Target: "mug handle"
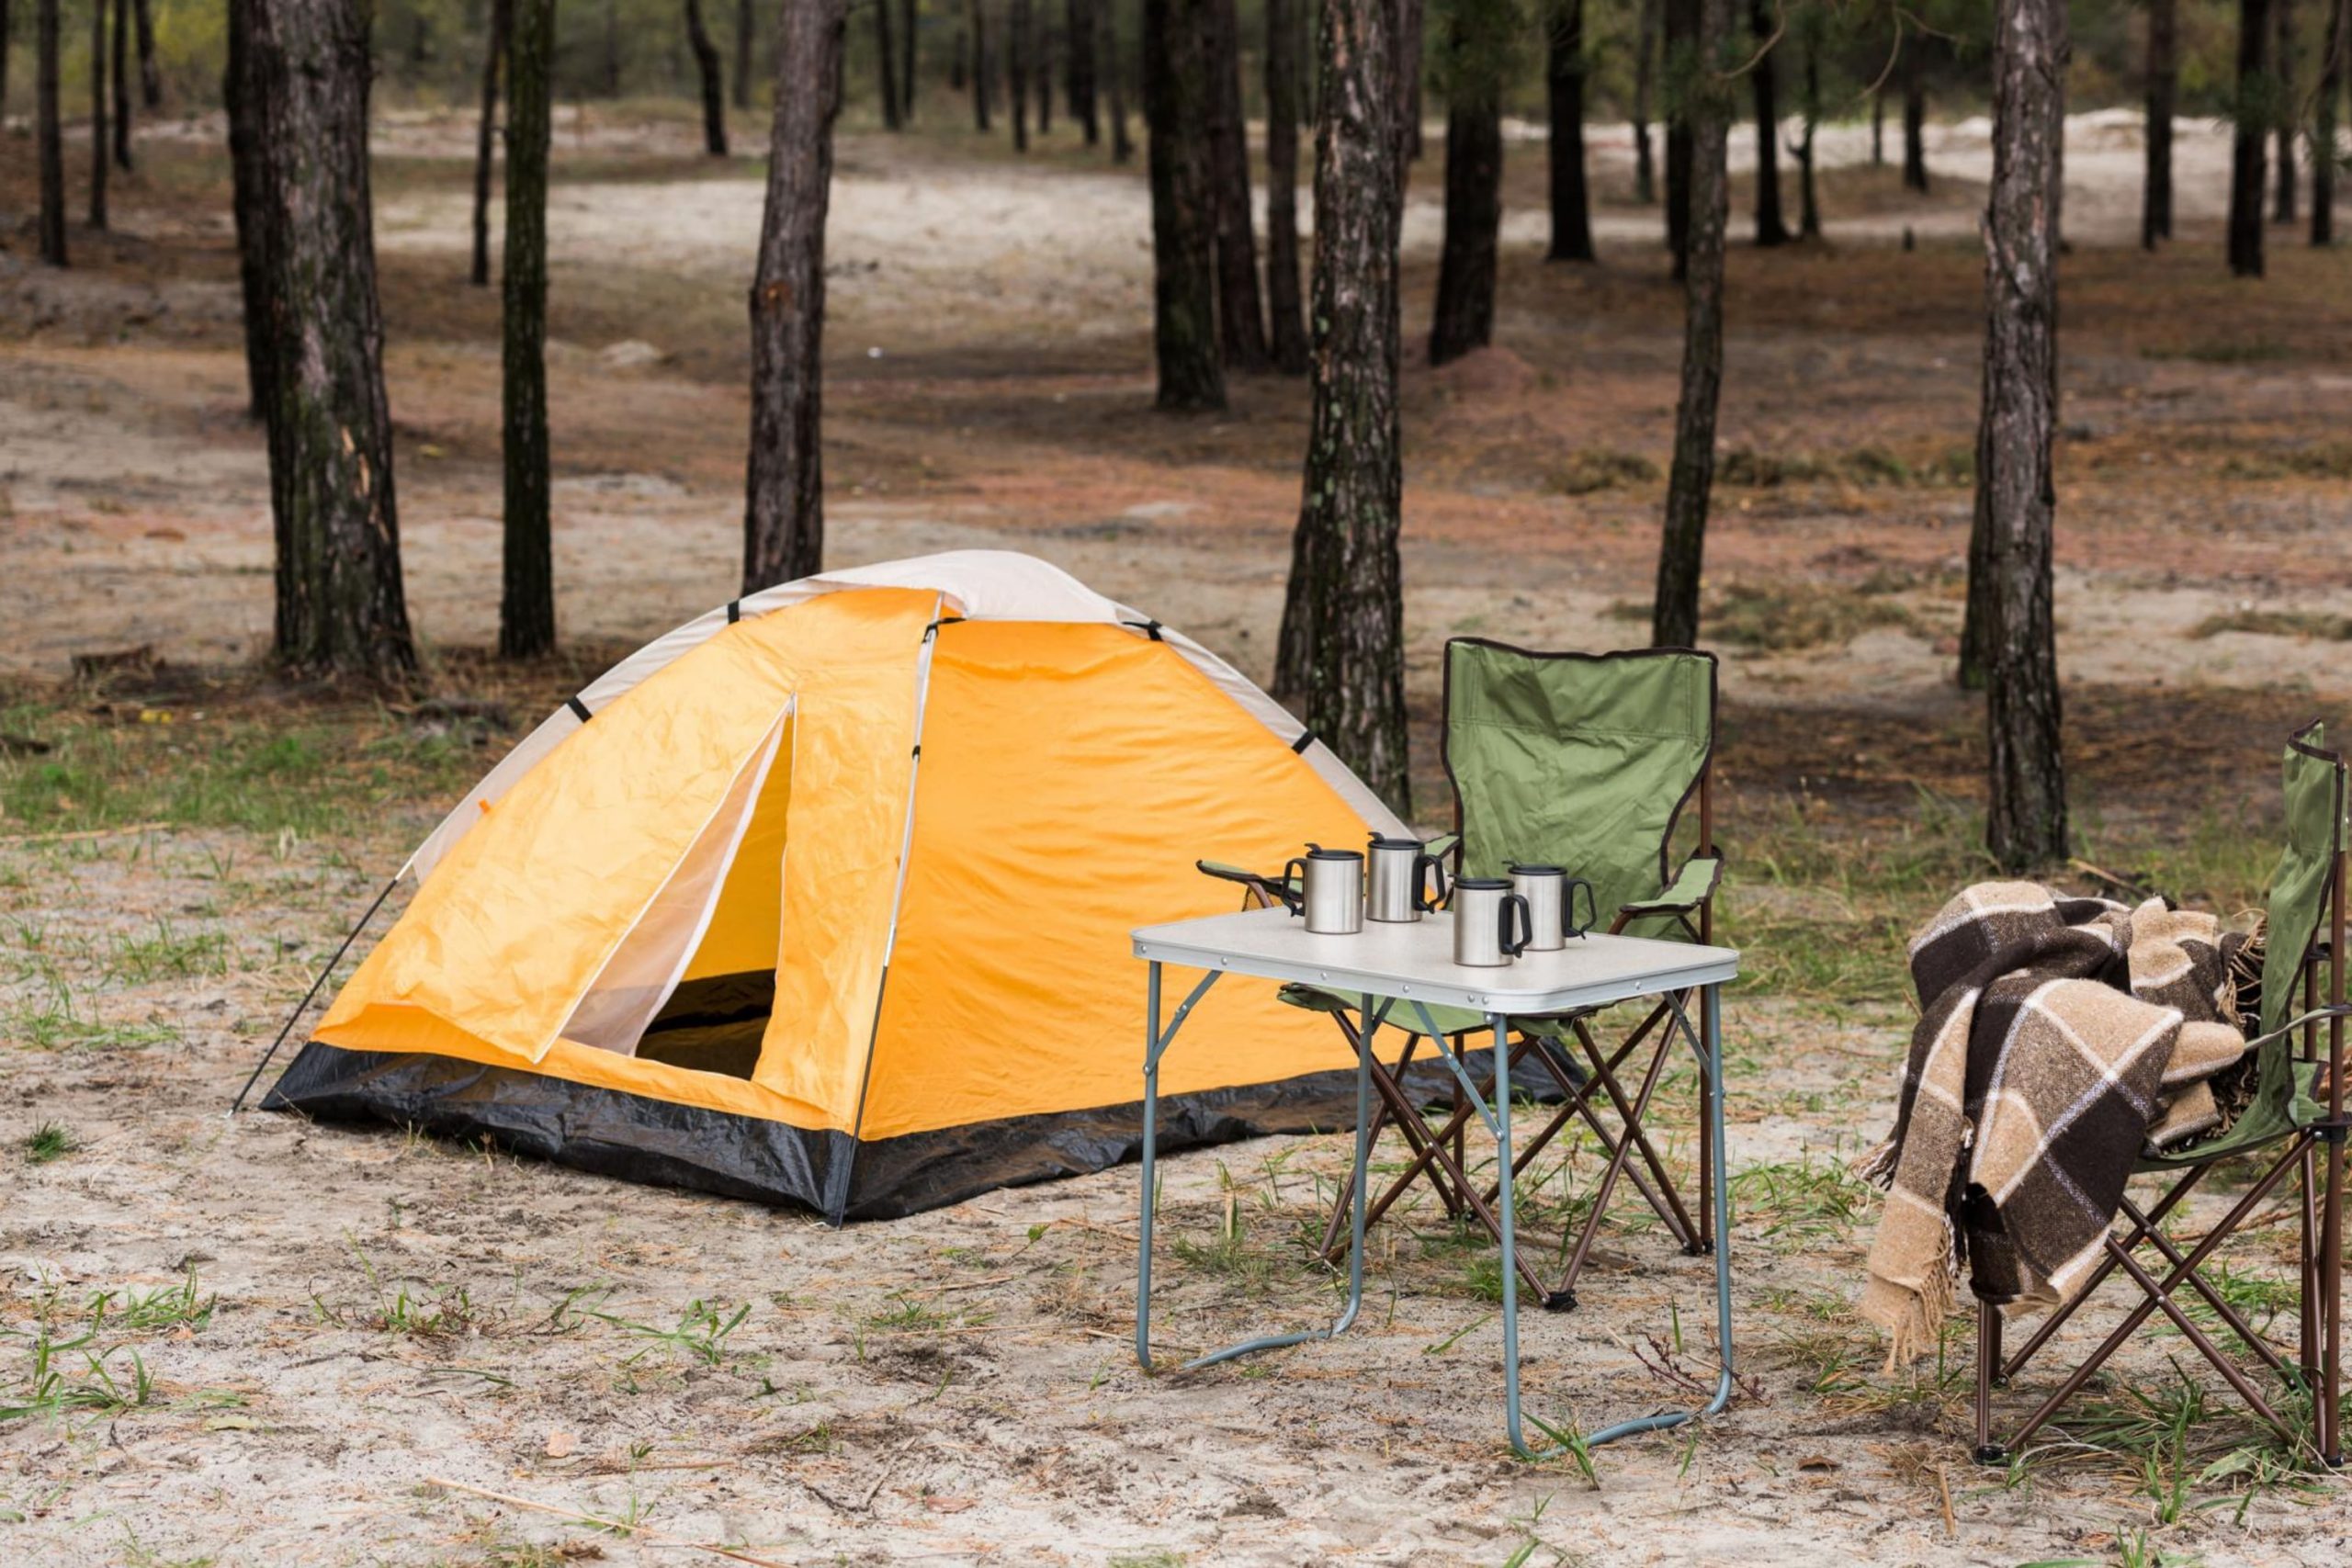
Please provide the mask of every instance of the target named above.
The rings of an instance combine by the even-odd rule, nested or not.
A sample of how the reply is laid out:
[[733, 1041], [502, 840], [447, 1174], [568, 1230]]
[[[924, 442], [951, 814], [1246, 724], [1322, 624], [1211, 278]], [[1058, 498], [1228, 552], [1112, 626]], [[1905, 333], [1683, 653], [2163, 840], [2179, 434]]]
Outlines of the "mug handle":
[[[1304, 915], [1306, 904], [1305, 895], [1306, 860], [1302, 857], [1294, 857], [1284, 863], [1275, 887], [1276, 896], [1289, 914], [1295, 917]], [[1295, 866], [1298, 871], [1296, 887], [1293, 889], [1292, 872]]]
[[[1412, 874], [1414, 885], [1413, 907], [1417, 911], [1429, 912], [1446, 901], [1448, 891], [1442, 857], [1420, 852], [1415, 856]], [[1436, 891], [1432, 898], [1428, 890], [1431, 877], [1435, 881]]]
[[[1504, 896], [1500, 910], [1501, 928], [1500, 947], [1507, 955], [1516, 958], [1524, 953], [1532, 941], [1532, 916], [1530, 907], [1525, 897], [1514, 893]], [[1513, 941], [1510, 933], [1514, 923], [1514, 910], [1520, 934], [1517, 941]]]
[[[1597, 897], [1591, 884], [1585, 879], [1570, 877], [1563, 889], [1566, 919], [1565, 935], [1569, 938], [1581, 938], [1589, 933], [1597, 924]], [[1583, 891], [1586, 907], [1586, 919], [1580, 926], [1576, 919], [1576, 896], [1578, 889]]]

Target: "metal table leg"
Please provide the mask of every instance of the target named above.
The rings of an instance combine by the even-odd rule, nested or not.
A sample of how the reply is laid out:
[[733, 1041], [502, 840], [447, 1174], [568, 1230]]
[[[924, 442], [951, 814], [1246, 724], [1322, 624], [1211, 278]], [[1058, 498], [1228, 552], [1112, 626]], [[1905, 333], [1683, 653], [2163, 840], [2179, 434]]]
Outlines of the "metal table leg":
[[[1715, 1415], [1726, 1406], [1734, 1388], [1728, 1190], [1719, 1023], [1719, 986], [1705, 987], [1701, 1012], [1703, 1032], [1694, 1032], [1678, 998], [1669, 998], [1677, 1024], [1698, 1055], [1706, 1087], [1709, 1151], [1716, 1176], [1713, 1194], [1719, 1369], [1718, 1387], [1709, 1404], [1699, 1409], [1662, 1412], [1605, 1427], [1582, 1437], [1589, 1447]], [[1524, 1457], [1532, 1453], [1524, 1438], [1518, 1329], [1514, 1182], [1504, 1179], [1498, 1190], [1507, 1435], [1515, 1452]], [[1498, 1172], [1511, 1171], [1510, 1065], [1504, 1016], [1489, 1014], [1487, 1021], [1495, 1035], [1494, 1104], [1487, 1105], [1452, 1051], [1445, 1051], [1446, 1060], [1498, 1139]], [[1442, 1043], [1425, 1006], [1412, 1003], [1426, 1029]]]
[[[1362, 1027], [1358, 1032], [1356, 1132], [1353, 1149], [1348, 1301], [1335, 1322], [1324, 1328], [1250, 1337], [1193, 1358], [1174, 1369], [1181, 1373], [1257, 1352], [1335, 1337], [1351, 1327], [1360, 1313], [1363, 1289], [1369, 1153], [1372, 1140], [1371, 1073], [1374, 1037], [1384, 1015], [1374, 1008], [1374, 998], [1363, 998]], [[1156, 1205], [1158, 1063], [1184, 1021], [1223, 971], [1210, 971], [1181, 1004], [1164, 1033], [1160, 1028], [1161, 964], [1149, 963], [1147, 986], [1148, 1039], [1145, 1072], [1136, 1351], [1139, 1365], [1148, 1372], [1156, 1371], [1149, 1346], [1151, 1267]]]

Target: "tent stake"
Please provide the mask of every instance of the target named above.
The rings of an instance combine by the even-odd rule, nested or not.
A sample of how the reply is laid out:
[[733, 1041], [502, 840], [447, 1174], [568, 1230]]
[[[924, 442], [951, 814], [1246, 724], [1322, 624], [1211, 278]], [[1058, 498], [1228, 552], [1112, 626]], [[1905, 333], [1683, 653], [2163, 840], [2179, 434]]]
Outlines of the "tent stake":
[[401, 880], [397, 874], [379, 892], [312, 983], [233, 1100], [229, 1115], [232, 1118], [242, 1109], [248, 1094], [282, 1046], [296, 1023], [308, 1010], [324, 984], [357, 938], [389, 897]]

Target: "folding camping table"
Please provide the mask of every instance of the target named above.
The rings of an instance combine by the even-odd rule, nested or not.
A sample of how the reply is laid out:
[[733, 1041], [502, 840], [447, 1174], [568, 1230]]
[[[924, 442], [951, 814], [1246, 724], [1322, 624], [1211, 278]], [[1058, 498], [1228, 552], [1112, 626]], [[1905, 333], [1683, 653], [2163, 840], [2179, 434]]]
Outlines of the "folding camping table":
[[[1350, 935], [1314, 934], [1279, 907], [1143, 927], [1132, 931], [1133, 953], [1148, 964], [1136, 1348], [1138, 1362], [1151, 1371], [1149, 1324], [1159, 1060], [1210, 987], [1227, 973], [1312, 985], [1361, 997], [1348, 1303], [1329, 1327], [1257, 1336], [1194, 1358], [1177, 1370], [1187, 1371], [1261, 1351], [1336, 1337], [1353, 1325], [1363, 1298], [1374, 1035], [1386, 1017], [1400, 1009], [1433, 1041], [1476, 1111], [1498, 1139], [1498, 1170], [1512, 1168], [1508, 1022], [1514, 1016], [1572, 1012], [1638, 997], [1662, 997], [1706, 1071], [1706, 1130], [1715, 1170], [1725, 1171], [1719, 990], [1738, 973], [1736, 951], [1679, 942], [1594, 934], [1490, 970], [1454, 964], [1451, 915], [1440, 911], [1412, 923], [1373, 923]], [[1582, 1438], [1592, 1446], [1714, 1414], [1725, 1406], [1733, 1387], [1728, 1186], [1720, 1177], [1714, 1185], [1714, 1258], [1719, 1376], [1713, 1400], [1702, 1408], [1663, 1412], [1602, 1427]], [[1498, 1192], [1507, 1433], [1516, 1452], [1529, 1453], [1522, 1430], [1513, 1181], [1502, 1180]], [[1491, 1100], [1427, 1010], [1435, 1005], [1480, 1012], [1494, 1036]], [[1205, 971], [1162, 1029], [1162, 969], [1166, 964]], [[1678, 998], [1693, 987], [1707, 994], [1696, 1029]]]

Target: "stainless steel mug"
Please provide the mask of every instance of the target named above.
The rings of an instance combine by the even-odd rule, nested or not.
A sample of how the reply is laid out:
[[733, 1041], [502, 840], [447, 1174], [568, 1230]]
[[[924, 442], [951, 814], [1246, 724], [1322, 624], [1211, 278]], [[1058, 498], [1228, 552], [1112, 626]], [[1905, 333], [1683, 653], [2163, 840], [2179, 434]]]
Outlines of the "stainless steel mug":
[[[1361, 931], [1364, 910], [1364, 856], [1360, 852], [1325, 849], [1310, 842], [1308, 854], [1287, 862], [1283, 870], [1283, 901], [1293, 915], [1304, 915], [1307, 931], [1324, 934], [1350, 934]], [[1289, 890], [1294, 867], [1298, 871], [1296, 892]]]
[[1463, 966], [1493, 967], [1507, 965], [1528, 948], [1531, 925], [1528, 900], [1512, 891], [1512, 884], [1500, 878], [1456, 878], [1450, 904], [1453, 919], [1454, 963]]
[[1427, 853], [1422, 840], [1374, 835], [1367, 850], [1368, 871], [1367, 918], [1376, 921], [1397, 923], [1416, 921], [1433, 906], [1429, 879], [1434, 878], [1437, 900], [1444, 897], [1444, 880], [1439, 858]]
[[[1528, 902], [1530, 924], [1530, 951], [1553, 951], [1561, 949], [1568, 938], [1581, 938], [1590, 930], [1597, 917], [1597, 903], [1589, 882], [1568, 875], [1563, 867], [1540, 864], [1512, 864], [1510, 869], [1512, 889]], [[1577, 892], [1583, 892], [1586, 918], [1580, 925], [1576, 919]]]

